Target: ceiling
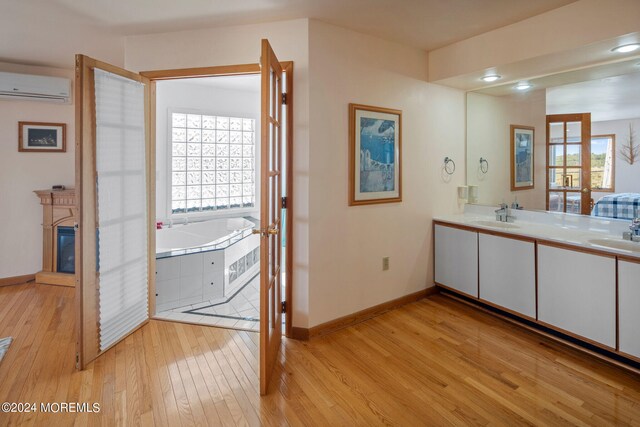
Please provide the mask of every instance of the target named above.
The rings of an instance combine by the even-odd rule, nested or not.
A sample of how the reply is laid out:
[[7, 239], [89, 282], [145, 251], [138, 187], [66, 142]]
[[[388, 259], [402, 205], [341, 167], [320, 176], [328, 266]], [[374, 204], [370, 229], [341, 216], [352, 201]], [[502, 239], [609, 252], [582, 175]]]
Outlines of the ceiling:
[[311, 0], [50, 0], [0, 0], [0, 40], [13, 42], [0, 44], [0, 61], [50, 64], [68, 48], [72, 53], [85, 45], [88, 52], [94, 44], [104, 42], [103, 38], [274, 21], [301, 18], [313, 18], [426, 50], [432, 50], [548, 11], [571, 3], [576, 0]]
[[514, 81], [476, 90], [473, 92], [494, 96], [519, 96], [526, 97], [531, 91], [546, 90], [546, 114], [561, 114], [591, 112], [593, 121], [623, 120], [640, 117], [640, 54], [631, 57], [606, 63], [543, 76], [525, 80], [532, 85], [531, 89], [524, 91], [515, 90], [515, 86], [518, 81]]
[[151, 33], [299, 18], [314, 18], [335, 24], [428, 50], [436, 48], [486, 32], [571, 3], [575, 0], [387, 0], [191, 0], [187, 1], [165, 0], [50, 0], [126, 35]]
[[560, 114], [590, 112], [594, 122], [600, 121], [630, 119], [640, 117], [640, 66], [635, 66], [638, 70], [634, 73], [609, 77], [549, 88], [546, 94], [547, 114]]

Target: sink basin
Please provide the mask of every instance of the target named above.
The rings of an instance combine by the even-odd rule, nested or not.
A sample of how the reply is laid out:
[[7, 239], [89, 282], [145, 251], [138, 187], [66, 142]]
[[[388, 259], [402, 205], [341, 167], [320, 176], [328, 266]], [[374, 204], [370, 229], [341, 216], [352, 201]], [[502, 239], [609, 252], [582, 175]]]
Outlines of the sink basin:
[[599, 239], [592, 239], [587, 242], [593, 245], [605, 247], [613, 249], [629, 251], [634, 252], [640, 252], [640, 243], [622, 240], [606, 238]]
[[498, 221], [482, 220], [471, 221], [476, 225], [507, 229], [518, 229], [521, 228], [517, 225], [510, 223], [502, 222]]

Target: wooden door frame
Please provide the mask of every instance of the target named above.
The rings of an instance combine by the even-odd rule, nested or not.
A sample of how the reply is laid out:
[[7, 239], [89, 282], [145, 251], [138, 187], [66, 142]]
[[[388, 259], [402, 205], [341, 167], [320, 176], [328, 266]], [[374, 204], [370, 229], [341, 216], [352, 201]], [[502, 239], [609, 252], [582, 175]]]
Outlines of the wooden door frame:
[[[549, 211], [549, 193], [553, 191], [550, 189], [549, 174], [550, 167], [549, 164], [550, 147], [557, 144], [551, 144], [550, 139], [550, 123], [555, 122], [561, 122], [565, 123], [564, 130], [564, 169], [566, 172], [567, 164], [566, 147], [567, 143], [566, 130], [566, 122], [581, 122], [581, 187], [579, 191], [581, 203], [581, 215], [587, 215], [590, 210], [591, 192], [591, 159], [590, 155], [591, 147], [591, 113], [572, 113], [570, 114], [550, 114], [546, 115], [546, 158], [545, 173], [546, 177], [545, 198], [546, 210]], [[567, 190], [553, 190], [564, 193], [564, 209], [563, 213], [567, 213]], [[587, 197], [584, 192], [585, 187], [589, 189]], [[588, 126], [584, 126], [585, 118], [588, 119]], [[585, 150], [588, 145], [589, 150]]]
[[[292, 266], [293, 252], [293, 167], [293, 85], [294, 65], [293, 61], [281, 61], [280, 63], [286, 75], [286, 94], [287, 101], [285, 106], [287, 123], [286, 124], [286, 170], [287, 174], [285, 183], [287, 203], [286, 210], [286, 233], [287, 242], [285, 250], [286, 263], [285, 274], [285, 295], [286, 305], [285, 328], [285, 336], [291, 339], [293, 306], [292, 297], [293, 280], [292, 276], [293, 270]], [[190, 68], [143, 71], [139, 73], [150, 80], [150, 130], [151, 144], [155, 153], [156, 141], [155, 129], [156, 123], [156, 81], [162, 81], [179, 79], [247, 75], [260, 75], [260, 64], [254, 63], [245, 64]], [[149, 289], [150, 299], [150, 313], [155, 311], [155, 280]], [[153, 190], [155, 196], [155, 179]], [[153, 256], [155, 264], [155, 250]]]

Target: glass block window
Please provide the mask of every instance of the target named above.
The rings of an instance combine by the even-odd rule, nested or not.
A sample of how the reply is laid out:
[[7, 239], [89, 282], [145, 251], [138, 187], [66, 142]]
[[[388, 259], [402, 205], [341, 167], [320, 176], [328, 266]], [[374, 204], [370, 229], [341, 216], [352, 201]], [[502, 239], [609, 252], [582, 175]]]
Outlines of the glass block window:
[[239, 118], [173, 112], [171, 116], [171, 205], [172, 213], [187, 213], [255, 207], [255, 119]]

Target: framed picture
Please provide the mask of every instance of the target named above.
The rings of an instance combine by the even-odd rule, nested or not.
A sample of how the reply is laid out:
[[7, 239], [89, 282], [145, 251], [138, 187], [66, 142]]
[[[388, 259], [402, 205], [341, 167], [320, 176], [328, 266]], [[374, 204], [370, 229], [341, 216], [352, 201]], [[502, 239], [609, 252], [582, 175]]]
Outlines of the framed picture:
[[510, 140], [511, 162], [511, 191], [525, 190], [534, 188], [534, 127], [515, 125], [511, 125], [510, 130], [511, 136]]
[[398, 202], [402, 201], [401, 146], [402, 134], [401, 130], [402, 120], [402, 111], [390, 109], [354, 104], [349, 104], [349, 206], [359, 205]]
[[34, 122], [19, 122], [19, 145], [18, 150], [21, 152], [66, 152], [66, 124]]

